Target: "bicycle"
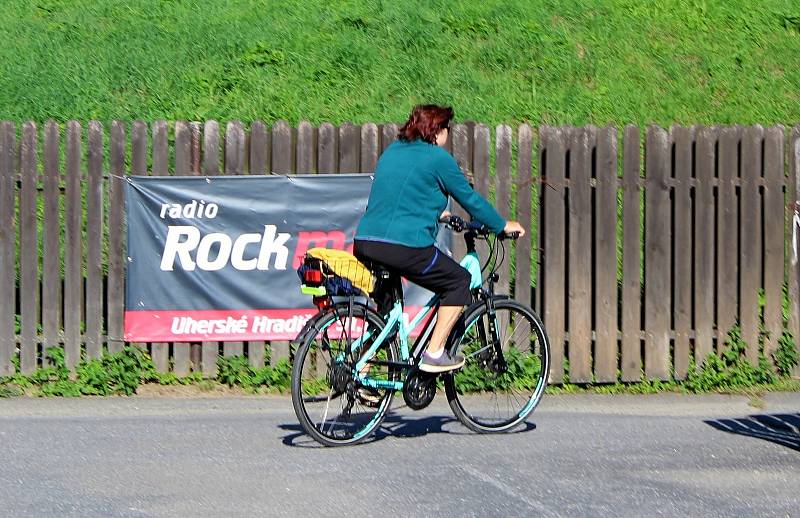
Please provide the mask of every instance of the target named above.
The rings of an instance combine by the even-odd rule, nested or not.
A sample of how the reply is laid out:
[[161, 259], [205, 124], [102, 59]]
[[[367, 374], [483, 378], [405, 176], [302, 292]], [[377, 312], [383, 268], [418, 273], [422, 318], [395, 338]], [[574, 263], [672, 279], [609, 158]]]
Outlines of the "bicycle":
[[[295, 351], [292, 379], [292, 399], [295, 412], [305, 431], [316, 441], [327, 446], [355, 444], [364, 440], [379, 427], [389, 409], [395, 392], [402, 391], [406, 405], [415, 410], [427, 407], [436, 395], [438, 376], [441, 376], [449, 404], [456, 417], [468, 428], [479, 433], [506, 432], [521, 424], [534, 410], [543, 396], [549, 370], [549, 341], [542, 321], [531, 308], [504, 295], [494, 294], [494, 288], [500, 277], [496, 271], [505, 258], [504, 238], [517, 237], [499, 235], [492, 239], [487, 228], [478, 222], [467, 223], [457, 215], [439, 220], [456, 232], [464, 232], [467, 252], [460, 264], [470, 272], [473, 302], [464, 312], [451, 333], [446, 346], [455, 354], [464, 354], [465, 364], [459, 371], [437, 374], [421, 372], [417, 367], [431, 335], [439, 298], [435, 294], [410, 323], [404, 318], [402, 288], [398, 279], [379, 266], [371, 268], [378, 279], [374, 299], [382, 295], [389, 301], [375, 308], [376, 301], [352, 295], [338, 298], [322, 290], [312, 292], [320, 311], [308, 321], [293, 343]], [[475, 246], [478, 239], [488, 242], [489, 253], [485, 263], [481, 264]], [[424, 325], [410, 350], [408, 345], [411, 334], [420, 325]], [[501, 415], [500, 399], [505, 401], [507, 413]], [[494, 411], [491, 417], [482, 414]]]

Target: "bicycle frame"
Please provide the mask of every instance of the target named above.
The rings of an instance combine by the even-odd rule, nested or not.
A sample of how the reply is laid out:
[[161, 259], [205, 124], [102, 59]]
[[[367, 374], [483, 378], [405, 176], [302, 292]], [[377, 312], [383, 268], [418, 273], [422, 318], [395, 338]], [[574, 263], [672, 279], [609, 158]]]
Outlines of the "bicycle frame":
[[[388, 388], [396, 390], [403, 390], [403, 381], [376, 380], [360, 374], [371, 360], [385, 339], [398, 327], [397, 334], [400, 341], [400, 348], [401, 358], [408, 368], [415, 364], [409, 362], [412, 358], [415, 362], [421, 355], [430, 336], [431, 326], [434, 322], [433, 318], [428, 322], [419, 336], [412, 354], [409, 354], [409, 339], [411, 332], [421, 324], [434, 308], [438, 308], [440, 296], [433, 295], [409, 324], [404, 317], [402, 301], [396, 301], [386, 318], [386, 326], [356, 364], [357, 380], [364, 385], [373, 388]], [[475, 251], [469, 251], [462, 259], [459, 264], [471, 274], [470, 289], [480, 288], [483, 282], [480, 261]], [[366, 332], [351, 344], [352, 351], [357, 353], [363, 342], [371, 336], [369, 332]]]

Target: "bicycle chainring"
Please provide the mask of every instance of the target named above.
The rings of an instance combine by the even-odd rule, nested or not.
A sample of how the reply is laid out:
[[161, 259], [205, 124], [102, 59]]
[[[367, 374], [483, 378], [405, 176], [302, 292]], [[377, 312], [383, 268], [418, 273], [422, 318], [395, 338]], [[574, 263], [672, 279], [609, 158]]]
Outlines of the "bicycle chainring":
[[408, 407], [414, 410], [420, 410], [430, 405], [434, 398], [436, 393], [436, 385], [437, 375], [417, 370], [413, 370], [406, 377], [403, 388], [403, 397]]

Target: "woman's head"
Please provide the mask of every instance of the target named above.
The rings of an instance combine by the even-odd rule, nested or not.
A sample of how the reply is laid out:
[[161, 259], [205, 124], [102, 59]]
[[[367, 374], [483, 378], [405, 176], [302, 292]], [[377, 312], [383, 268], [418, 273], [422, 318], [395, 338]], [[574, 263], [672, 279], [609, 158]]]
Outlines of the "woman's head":
[[415, 106], [406, 122], [399, 130], [398, 139], [405, 141], [411, 141], [419, 139], [429, 143], [443, 145], [447, 135], [442, 133], [449, 129], [449, 125], [454, 116], [454, 110], [450, 107], [444, 107], [432, 104]]

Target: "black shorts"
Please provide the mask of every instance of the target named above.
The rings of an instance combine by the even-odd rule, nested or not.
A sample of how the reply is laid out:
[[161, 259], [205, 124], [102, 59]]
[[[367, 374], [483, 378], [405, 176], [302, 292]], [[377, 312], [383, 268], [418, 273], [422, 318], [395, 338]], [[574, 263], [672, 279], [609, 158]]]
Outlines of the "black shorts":
[[470, 287], [471, 275], [458, 263], [434, 246], [415, 248], [397, 244], [365, 240], [356, 240], [354, 244], [354, 255], [364, 263], [374, 262], [378, 263], [394, 274], [399, 274], [414, 283], [441, 296], [441, 306], [465, 306], [472, 302]]

